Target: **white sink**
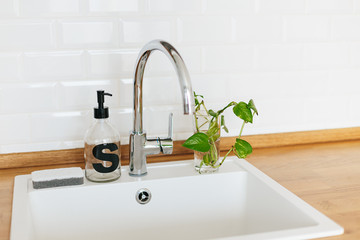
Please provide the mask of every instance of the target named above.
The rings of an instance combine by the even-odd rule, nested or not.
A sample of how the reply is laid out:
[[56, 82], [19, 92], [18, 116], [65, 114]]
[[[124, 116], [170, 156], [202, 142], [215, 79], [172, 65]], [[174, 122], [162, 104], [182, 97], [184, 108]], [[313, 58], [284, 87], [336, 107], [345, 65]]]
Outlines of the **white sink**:
[[[275, 239], [308, 239], [343, 234], [343, 228], [285, 189], [246, 161], [230, 157], [224, 164], [218, 173], [200, 175], [193, 170], [193, 161], [188, 161], [154, 164], [148, 164], [148, 176], [137, 178], [128, 176], [126, 167], [123, 167], [122, 177], [117, 181], [110, 183], [92, 183], [85, 180], [85, 185], [35, 190], [32, 187], [30, 175], [17, 176], [15, 180], [11, 232], [10, 240], [70, 240], [74, 239], [100, 240], [139, 239], [162, 240], [179, 239], [183, 240], [196, 239], [244, 239], [248, 240]], [[135, 198], [137, 191], [145, 187], [151, 192], [152, 198], [147, 204], [139, 204]]]

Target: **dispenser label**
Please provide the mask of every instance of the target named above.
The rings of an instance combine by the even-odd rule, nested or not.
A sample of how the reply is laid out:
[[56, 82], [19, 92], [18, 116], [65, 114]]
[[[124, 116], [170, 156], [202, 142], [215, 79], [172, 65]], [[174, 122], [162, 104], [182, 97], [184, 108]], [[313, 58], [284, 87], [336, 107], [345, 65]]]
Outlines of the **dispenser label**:
[[114, 171], [118, 168], [120, 160], [118, 155], [117, 154], [109, 153], [104, 153], [104, 149], [108, 149], [112, 152], [116, 150], [118, 150], [118, 146], [114, 143], [106, 143], [104, 144], [100, 144], [95, 146], [92, 151], [94, 157], [99, 160], [104, 161], [110, 162], [113, 163], [109, 166], [105, 166], [108, 164], [104, 163], [105, 164], [99, 163], [92, 163], [93, 167], [97, 172], [102, 173], [109, 173]]

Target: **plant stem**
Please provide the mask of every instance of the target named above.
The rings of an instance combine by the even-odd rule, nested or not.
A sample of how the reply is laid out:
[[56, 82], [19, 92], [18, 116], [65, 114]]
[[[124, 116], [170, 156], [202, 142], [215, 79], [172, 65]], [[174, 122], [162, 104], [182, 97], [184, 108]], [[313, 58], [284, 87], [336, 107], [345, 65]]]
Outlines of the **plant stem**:
[[227, 157], [231, 152], [232, 151], [234, 150], [234, 146], [232, 146], [232, 147], [226, 154], [222, 160], [219, 164], [219, 165], [213, 167], [215, 168], [219, 168], [223, 163]]
[[241, 136], [246, 122], [244, 121], [241, 128], [239, 135], [239, 139]]
[[206, 107], [205, 106], [204, 101], [202, 101], [201, 104], [205, 110], [207, 114], [208, 116], [209, 114], [209, 113]]

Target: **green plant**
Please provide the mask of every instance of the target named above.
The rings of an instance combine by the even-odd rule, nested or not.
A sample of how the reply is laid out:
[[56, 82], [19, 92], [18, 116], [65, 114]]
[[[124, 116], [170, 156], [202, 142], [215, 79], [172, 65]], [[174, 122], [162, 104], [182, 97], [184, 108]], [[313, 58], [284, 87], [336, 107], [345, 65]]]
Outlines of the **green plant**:
[[[240, 138], [246, 123], [252, 123], [254, 115], [258, 115], [258, 112], [252, 99], [247, 103], [243, 102], [238, 103], [233, 101], [228, 104], [223, 108], [217, 111], [211, 109], [207, 109], [204, 102], [204, 97], [201, 95], [197, 95], [194, 91], [195, 107], [195, 111], [194, 115], [196, 132], [184, 142], [183, 146], [192, 150], [204, 153], [200, 165], [200, 170], [203, 165], [212, 167], [213, 168], [219, 168], [230, 153], [233, 152], [239, 158], [244, 158], [252, 153], [252, 146], [246, 141]], [[240, 132], [233, 145], [226, 154], [222, 160], [218, 163], [218, 150], [215, 143], [220, 137], [221, 128], [228, 133], [223, 113], [227, 108], [233, 107], [233, 113], [243, 121]], [[209, 128], [205, 131], [201, 131], [201, 129], [206, 123]], [[199, 118], [200, 116], [206, 120], [199, 124]]]

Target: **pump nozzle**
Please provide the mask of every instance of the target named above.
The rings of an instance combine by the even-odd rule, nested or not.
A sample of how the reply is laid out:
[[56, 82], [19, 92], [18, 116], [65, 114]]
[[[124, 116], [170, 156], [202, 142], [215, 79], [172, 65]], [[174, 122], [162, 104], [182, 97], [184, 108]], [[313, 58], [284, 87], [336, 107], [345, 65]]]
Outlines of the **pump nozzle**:
[[94, 108], [94, 117], [97, 119], [108, 118], [109, 116], [109, 114], [108, 107], [104, 107], [104, 103], [105, 99], [104, 100], [105, 95], [109, 96], [113, 96], [111, 95], [113, 94], [107, 93], [106, 94], [104, 90], [98, 90], [97, 92], [97, 96], [98, 108]]

